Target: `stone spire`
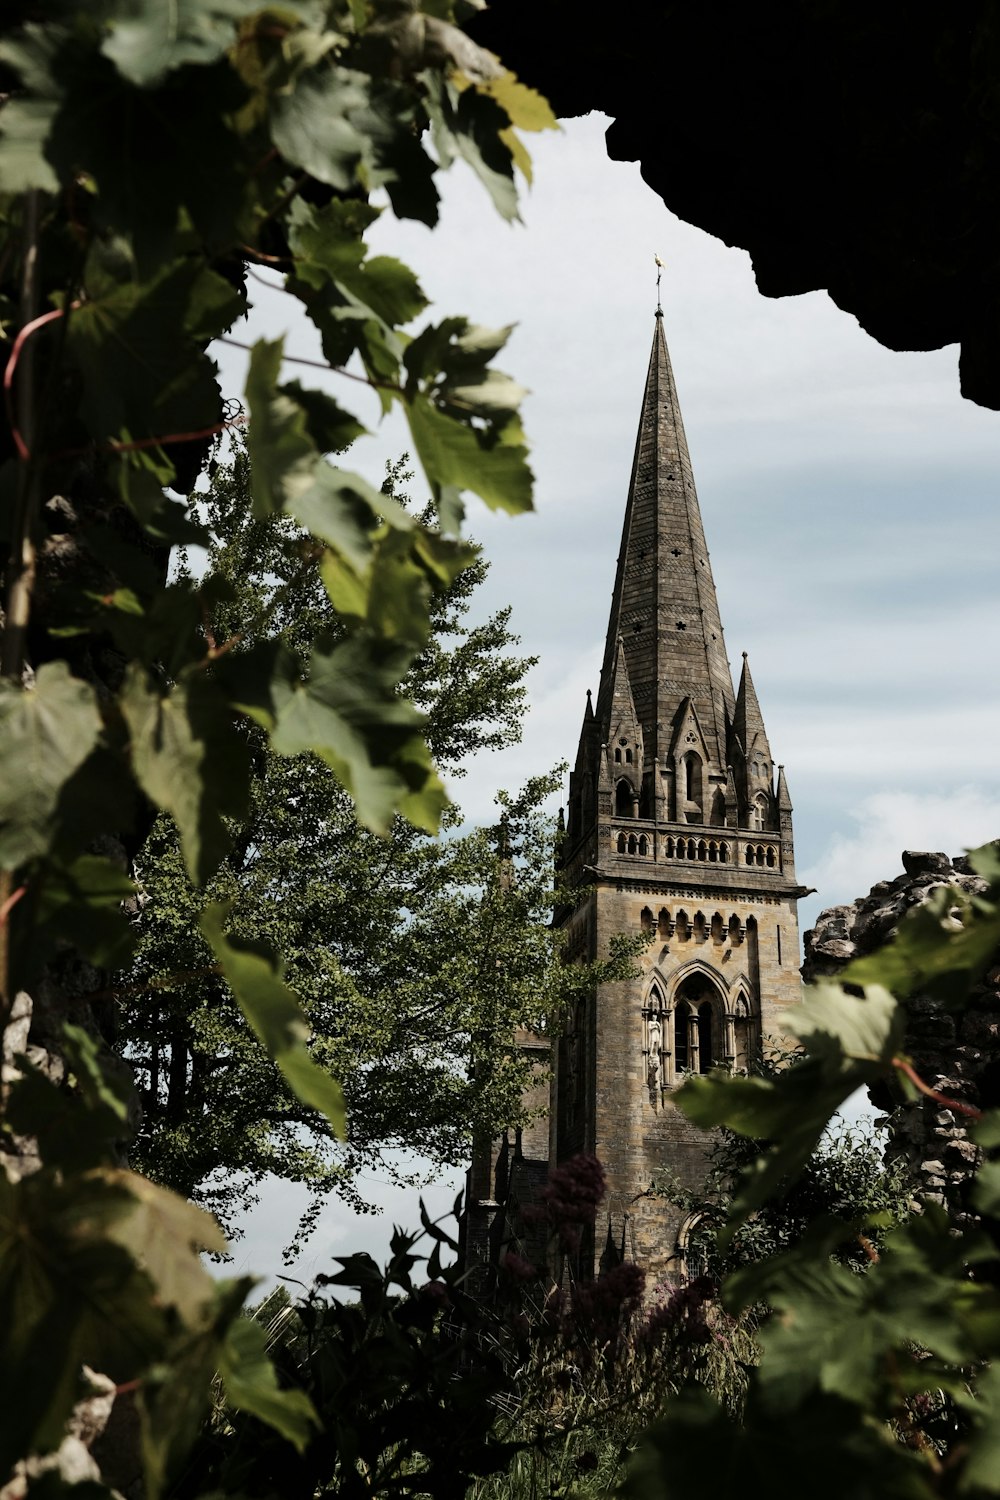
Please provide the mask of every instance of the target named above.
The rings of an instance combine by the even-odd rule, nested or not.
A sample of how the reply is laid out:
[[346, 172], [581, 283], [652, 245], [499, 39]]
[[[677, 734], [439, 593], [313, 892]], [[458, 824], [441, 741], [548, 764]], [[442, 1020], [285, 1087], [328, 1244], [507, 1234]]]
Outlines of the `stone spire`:
[[737, 696], [733, 725], [734, 734], [746, 756], [750, 757], [755, 749], [770, 761], [770, 751], [762, 716], [750, 671], [747, 652], [743, 652], [743, 667]]
[[720, 617], [677, 392], [663, 330], [662, 312], [658, 309], [643, 399], [596, 711], [602, 735], [611, 732], [616, 658], [621, 644], [642, 735], [646, 773], [676, 750], [678, 709], [685, 699], [691, 699], [712, 772], [725, 773], [728, 731], [734, 714], [733, 694]]
[[774, 769], [769, 745], [749, 666], [748, 655], [744, 652], [741, 678], [737, 696], [730, 749], [730, 761], [735, 770], [736, 785], [741, 805], [741, 825], [757, 828], [772, 828], [776, 827], [774, 787]]

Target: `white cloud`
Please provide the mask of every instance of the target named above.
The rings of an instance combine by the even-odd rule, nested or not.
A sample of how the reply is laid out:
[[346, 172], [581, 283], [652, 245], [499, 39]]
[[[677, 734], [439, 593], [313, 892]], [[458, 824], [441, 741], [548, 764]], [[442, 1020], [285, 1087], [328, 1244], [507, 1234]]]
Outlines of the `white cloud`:
[[[395, 1225], [412, 1232], [420, 1230], [419, 1201], [422, 1197], [432, 1220], [448, 1218], [457, 1193], [464, 1188], [464, 1172], [448, 1169], [423, 1188], [397, 1186], [386, 1177], [363, 1174], [359, 1185], [374, 1210], [368, 1214], [357, 1214], [335, 1196], [323, 1207], [315, 1232], [305, 1250], [291, 1267], [282, 1267], [282, 1250], [292, 1240], [296, 1225], [308, 1202], [308, 1190], [300, 1184], [269, 1177], [260, 1184], [260, 1203], [243, 1220], [244, 1237], [234, 1247], [232, 1262], [209, 1268], [222, 1277], [250, 1274], [262, 1278], [254, 1294], [255, 1299], [270, 1290], [282, 1274], [309, 1285], [317, 1274], [332, 1274], [339, 1269], [335, 1261], [356, 1253], [368, 1253], [381, 1265], [389, 1259], [389, 1242]], [[431, 1164], [415, 1156], [396, 1152], [400, 1169], [410, 1174], [432, 1171]], [[443, 1224], [450, 1234], [456, 1232], [454, 1220]], [[417, 1247], [420, 1254], [430, 1250], [429, 1240]]]
[[822, 906], [846, 903], [866, 894], [876, 882], [903, 873], [900, 857], [902, 850], [941, 850], [952, 857], [1000, 835], [1000, 795], [969, 785], [944, 794], [884, 791], [866, 796], [849, 816], [856, 825], [856, 833], [835, 833], [825, 853], [802, 876], [807, 884], [815, 886]]

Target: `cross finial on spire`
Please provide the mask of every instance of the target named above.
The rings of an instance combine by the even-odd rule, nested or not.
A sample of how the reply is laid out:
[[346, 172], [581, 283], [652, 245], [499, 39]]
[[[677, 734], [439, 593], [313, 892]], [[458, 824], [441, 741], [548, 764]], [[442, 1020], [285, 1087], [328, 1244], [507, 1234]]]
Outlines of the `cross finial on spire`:
[[656, 252], [654, 252], [654, 259], [657, 269], [656, 288], [657, 286], [657, 298], [656, 317], [662, 317], [662, 311], [660, 290], [662, 271], [664, 268], [664, 263]]

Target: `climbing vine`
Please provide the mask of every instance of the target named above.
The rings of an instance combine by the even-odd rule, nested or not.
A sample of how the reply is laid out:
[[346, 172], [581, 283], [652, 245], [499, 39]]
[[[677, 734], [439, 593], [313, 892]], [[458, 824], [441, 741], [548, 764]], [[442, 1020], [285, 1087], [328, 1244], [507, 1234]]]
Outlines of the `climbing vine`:
[[[515, 383], [494, 366], [508, 335], [451, 315], [418, 324], [428, 305], [414, 273], [393, 257], [369, 255], [364, 236], [381, 212], [436, 223], [439, 172], [460, 158], [474, 170], [505, 219], [517, 216], [515, 169], [530, 170], [518, 132], [554, 125], [548, 106], [460, 31], [463, 0], [179, 0], [58, 0], [9, 6], [0, 25], [0, 322], [8, 428], [0, 477], [6, 555], [0, 689], [0, 1020], [4, 1059], [0, 1194], [0, 1482], [18, 1460], [56, 1448], [92, 1369], [128, 1389], [139, 1411], [146, 1492], [159, 1495], [199, 1424], [217, 1368], [232, 1399], [301, 1446], [316, 1417], [305, 1394], [280, 1390], [252, 1325], [237, 1317], [250, 1283], [212, 1281], [198, 1252], [224, 1248], [211, 1218], [121, 1165], [133, 1105], [130, 1084], [105, 1060], [93, 1020], [114, 1004], [113, 975], [130, 953], [131, 859], [157, 810], [175, 820], [189, 877], [202, 885], [218, 867], [249, 798], [249, 722], [261, 727], [279, 756], [313, 752], [335, 771], [368, 828], [384, 831], [397, 813], [433, 831], [447, 800], [422, 732], [422, 715], [397, 689], [429, 634], [431, 601], [475, 555], [459, 534], [466, 493], [513, 513], [530, 509], [532, 484]], [[209, 627], [219, 581], [167, 576], [170, 547], [212, 540], [185, 501], [214, 440], [235, 422], [246, 429], [254, 515], [286, 514], [303, 530], [302, 567], [318, 571], [339, 623], [296, 655], [259, 629], [217, 640]], [[344, 1132], [341, 1089], [312, 1059], [306, 1017], [274, 951], [228, 932], [226, 907], [212, 905], [200, 929], [255, 1035], [298, 1098]], [[357, 382], [404, 412], [436, 515], [422, 522], [336, 459], [363, 429], [348, 403]], [[256, 263], [273, 270], [313, 324], [345, 397], [300, 382], [283, 340], [255, 339], [245, 271]], [[210, 346], [218, 338], [249, 345], [249, 377], [240, 403], [224, 403]]]

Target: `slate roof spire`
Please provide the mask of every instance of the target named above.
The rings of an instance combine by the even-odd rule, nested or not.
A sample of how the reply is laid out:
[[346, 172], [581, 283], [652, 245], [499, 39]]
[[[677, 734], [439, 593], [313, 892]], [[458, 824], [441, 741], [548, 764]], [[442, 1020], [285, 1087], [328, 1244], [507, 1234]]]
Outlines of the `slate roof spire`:
[[725, 772], [727, 741], [735, 705], [720, 616], [675, 382], [664, 334], [662, 310], [658, 306], [644, 391], [595, 717], [605, 738], [609, 731], [618, 642], [622, 643], [637, 716], [642, 729], [647, 770], [672, 753], [679, 729], [674, 720], [685, 697], [692, 700], [713, 770]]
[[744, 753], [748, 758], [755, 749], [770, 761], [770, 750], [759, 704], [750, 671], [747, 651], [743, 653], [743, 667], [737, 696], [733, 727], [734, 733]]

